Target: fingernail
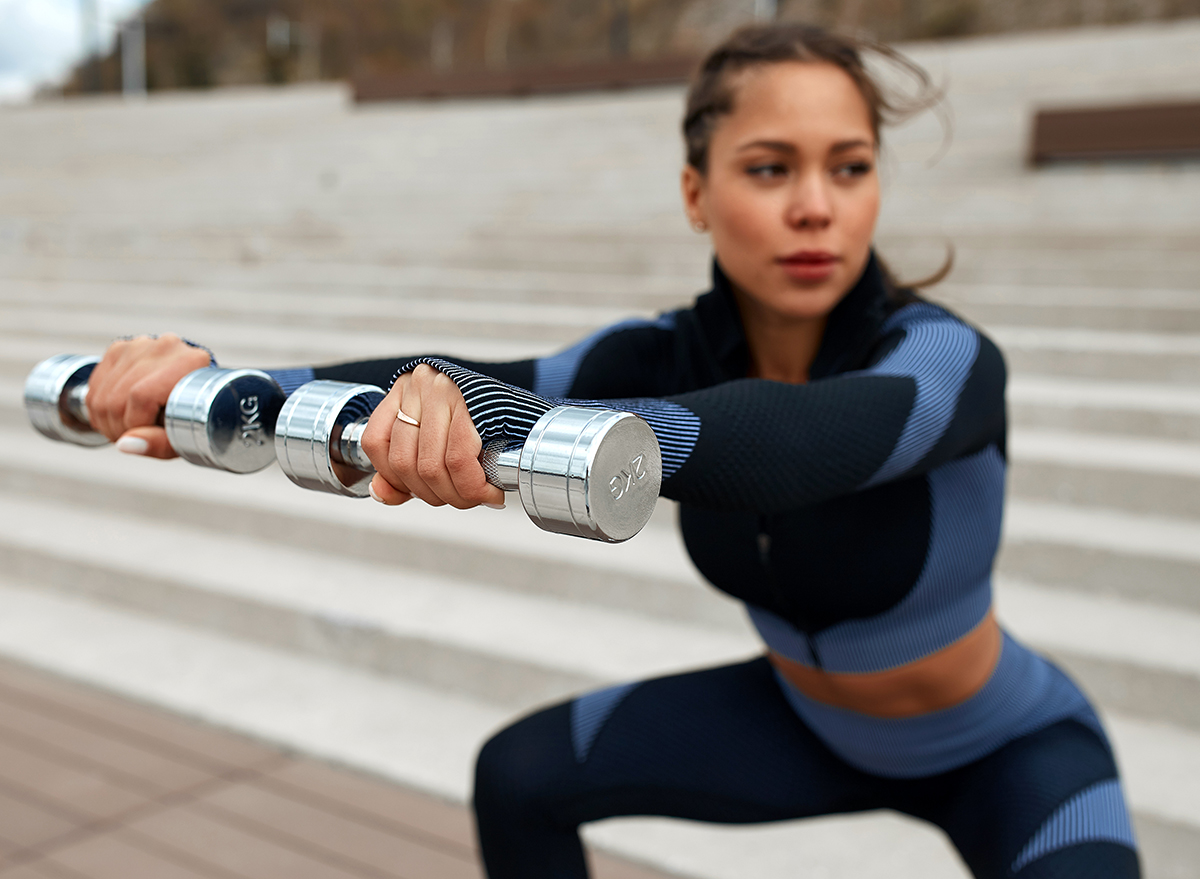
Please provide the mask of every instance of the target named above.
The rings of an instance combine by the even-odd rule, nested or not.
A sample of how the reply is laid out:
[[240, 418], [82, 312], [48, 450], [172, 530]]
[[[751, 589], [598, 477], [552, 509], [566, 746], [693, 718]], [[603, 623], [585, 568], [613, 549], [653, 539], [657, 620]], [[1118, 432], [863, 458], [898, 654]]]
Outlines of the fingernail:
[[372, 499], [380, 503], [384, 503], [383, 499], [376, 493], [373, 483], [369, 484], [369, 494]]
[[490, 509], [497, 510], [504, 510], [507, 506], [503, 503], [496, 504], [490, 503], [484, 503], [481, 505]]
[[143, 438], [132, 436], [121, 437], [116, 443], [116, 449], [126, 454], [137, 455], [145, 455], [149, 449], [149, 443]]

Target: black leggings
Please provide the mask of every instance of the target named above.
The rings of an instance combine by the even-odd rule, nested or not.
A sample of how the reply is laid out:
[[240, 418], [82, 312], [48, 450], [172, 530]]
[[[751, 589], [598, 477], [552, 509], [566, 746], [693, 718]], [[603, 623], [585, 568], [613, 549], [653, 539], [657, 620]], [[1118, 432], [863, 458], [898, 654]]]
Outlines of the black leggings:
[[1140, 875], [1137, 854], [1110, 829], [1128, 820], [1116, 781], [1117, 772], [1109, 747], [1094, 731], [1075, 721], [1063, 721], [1012, 742], [976, 762], [936, 776], [913, 779], [888, 779], [856, 770], [834, 755], [798, 718], [785, 701], [766, 659], [652, 680], [586, 703], [586, 712], [568, 702], [536, 713], [500, 732], [484, 746], [477, 763], [474, 801], [480, 842], [489, 879], [585, 879], [587, 871], [578, 829], [582, 823], [615, 816], [652, 815], [722, 823], [757, 823], [888, 808], [929, 821], [944, 830], [978, 879], [1134, 879]]

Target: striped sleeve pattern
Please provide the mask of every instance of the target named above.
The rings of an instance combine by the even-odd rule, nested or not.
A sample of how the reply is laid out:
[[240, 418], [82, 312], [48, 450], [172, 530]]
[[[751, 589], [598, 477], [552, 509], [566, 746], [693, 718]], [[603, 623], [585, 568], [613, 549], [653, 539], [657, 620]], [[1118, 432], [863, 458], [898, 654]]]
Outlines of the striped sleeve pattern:
[[922, 304], [907, 307], [893, 317], [893, 323], [902, 323], [905, 333], [904, 340], [867, 374], [909, 377], [916, 383], [916, 394], [908, 419], [888, 458], [865, 485], [870, 486], [889, 481], [912, 469], [930, 452], [945, 433], [956, 413], [959, 398], [979, 351], [980, 343], [978, 335], [971, 327], [951, 318], [938, 308]]
[[627, 412], [637, 415], [650, 425], [659, 443], [662, 457], [664, 479], [671, 477], [679, 470], [691, 454], [699, 437], [701, 426], [700, 418], [693, 412], [685, 407], [673, 402], [646, 398], [648, 399], [578, 400], [565, 400], [560, 402], [567, 405], [602, 408]]
[[663, 477], [667, 478], [676, 473], [693, 450], [700, 431], [700, 418], [684, 407], [674, 403], [653, 399], [599, 400], [551, 400], [504, 383], [440, 358], [423, 357], [406, 364], [397, 374], [397, 378], [424, 363], [446, 374], [461, 389], [473, 422], [484, 443], [523, 441], [541, 416], [558, 404], [628, 411], [647, 421], [658, 439], [663, 457]]
[[305, 384], [314, 380], [316, 371], [311, 367], [302, 367], [287, 369], [271, 369], [265, 370], [280, 386], [284, 393], [289, 396]]
[[524, 440], [541, 416], [553, 408], [555, 404], [533, 393], [470, 370], [444, 359], [435, 357], [422, 357], [413, 360], [401, 368], [392, 380], [392, 385], [401, 375], [411, 372], [419, 365], [426, 364], [443, 373], [455, 383], [463, 395], [473, 422], [485, 445], [498, 441], [507, 442]]
[[[663, 453], [663, 496], [699, 506], [772, 512], [793, 509], [909, 476], [982, 445], [1003, 429], [1002, 376], [986, 386], [971, 383], [991, 366], [976, 367], [984, 343], [978, 332], [938, 307], [918, 304], [898, 310], [885, 330], [896, 342], [875, 366], [798, 385], [758, 379], [738, 379], [663, 398], [649, 397], [585, 400], [549, 398], [518, 388], [438, 357], [421, 357], [402, 367], [401, 374], [424, 362], [448, 375], [463, 391], [471, 417], [484, 442], [522, 443], [540, 417], [558, 404], [624, 410], [642, 417], [655, 432]], [[959, 406], [967, 387], [973, 388], [967, 406]]]

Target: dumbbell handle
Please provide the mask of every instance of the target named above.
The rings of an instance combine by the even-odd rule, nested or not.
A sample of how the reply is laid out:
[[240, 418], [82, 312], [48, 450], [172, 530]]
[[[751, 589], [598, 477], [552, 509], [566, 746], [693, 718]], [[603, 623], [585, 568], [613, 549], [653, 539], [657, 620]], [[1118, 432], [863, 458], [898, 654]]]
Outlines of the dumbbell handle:
[[[64, 407], [71, 416], [84, 425], [91, 426], [86, 400], [89, 386], [87, 381], [69, 388], [63, 398], [62, 402]], [[161, 424], [162, 415], [160, 411], [159, 419]]]
[[[86, 381], [68, 389], [62, 399], [62, 405], [72, 417], [82, 424], [90, 428], [92, 427], [86, 401], [89, 385]], [[155, 422], [158, 427], [163, 427], [165, 422], [165, 410], [160, 408]]]

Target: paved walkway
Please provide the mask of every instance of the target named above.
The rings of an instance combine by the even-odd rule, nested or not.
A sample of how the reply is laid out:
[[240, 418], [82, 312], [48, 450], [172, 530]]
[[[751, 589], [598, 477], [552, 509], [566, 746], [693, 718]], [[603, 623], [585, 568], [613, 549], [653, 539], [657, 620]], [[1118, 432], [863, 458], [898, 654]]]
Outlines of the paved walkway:
[[[333, 767], [9, 663], [0, 663], [0, 876], [9, 879], [275, 879], [480, 879], [468, 811], [383, 781]], [[605, 879], [650, 879], [662, 875], [600, 857], [594, 874]]]

